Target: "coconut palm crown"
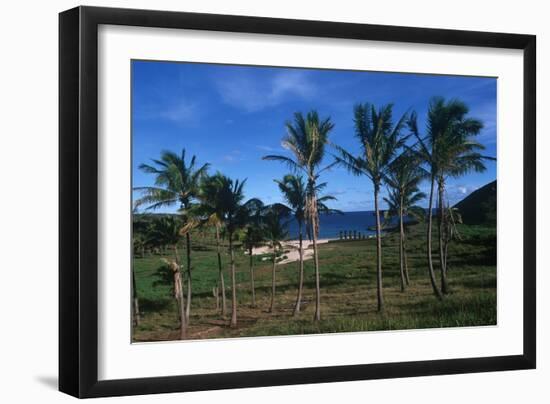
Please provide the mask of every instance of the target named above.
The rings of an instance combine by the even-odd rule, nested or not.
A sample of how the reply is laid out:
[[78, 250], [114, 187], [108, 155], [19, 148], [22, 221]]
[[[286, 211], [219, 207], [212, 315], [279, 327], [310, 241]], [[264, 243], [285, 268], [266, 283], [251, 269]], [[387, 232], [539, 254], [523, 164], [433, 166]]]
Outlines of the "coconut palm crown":
[[154, 186], [136, 187], [133, 189], [142, 193], [142, 195], [136, 202], [136, 206], [147, 205], [147, 209], [150, 210], [177, 205], [180, 210], [184, 211], [188, 209], [199, 193], [201, 179], [206, 175], [209, 167], [208, 162], [199, 167], [196, 161], [196, 156], [192, 156], [188, 164], [186, 164], [186, 152], [183, 148], [181, 154], [179, 155], [171, 151], [163, 151], [160, 159], [154, 159], [152, 164], [140, 164], [139, 169], [146, 173], [155, 175], [155, 181]]

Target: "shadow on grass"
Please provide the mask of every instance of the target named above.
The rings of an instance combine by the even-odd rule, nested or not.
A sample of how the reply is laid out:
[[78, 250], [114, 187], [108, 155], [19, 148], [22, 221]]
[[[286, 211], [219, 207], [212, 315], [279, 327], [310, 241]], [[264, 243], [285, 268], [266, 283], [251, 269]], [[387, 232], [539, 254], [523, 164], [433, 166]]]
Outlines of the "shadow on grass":
[[139, 304], [140, 312], [145, 313], [155, 313], [160, 312], [169, 308], [173, 303], [171, 299], [156, 299], [154, 300], [146, 298], [139, 299]]
[[458, 282], [466, 288], [479, 289], [495, 289], [497, 286], [497, 281], [496, 277], [487, 277], [489, 278], [477, 279], [479, 278], [471, 279], [466, 278]]

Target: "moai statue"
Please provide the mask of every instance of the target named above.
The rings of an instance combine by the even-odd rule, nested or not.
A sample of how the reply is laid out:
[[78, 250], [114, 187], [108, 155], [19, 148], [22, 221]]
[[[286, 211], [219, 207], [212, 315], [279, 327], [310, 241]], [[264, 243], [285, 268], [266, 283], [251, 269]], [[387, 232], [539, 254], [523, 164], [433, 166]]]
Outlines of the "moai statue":
[[339, 239], [342, 240], [343, 238], [343, 234], [341, 230], [339, 233]]

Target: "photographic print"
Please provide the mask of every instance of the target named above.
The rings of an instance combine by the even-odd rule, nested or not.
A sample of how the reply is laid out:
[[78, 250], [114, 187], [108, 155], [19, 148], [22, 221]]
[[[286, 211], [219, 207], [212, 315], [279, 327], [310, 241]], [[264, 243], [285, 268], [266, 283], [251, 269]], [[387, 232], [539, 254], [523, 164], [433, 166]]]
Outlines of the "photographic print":
[[440, 328], [492, 326], [497, 325], [497, 78], [489, 77], [233, 65], [161, 61], [133, 60], [131, 64], [132, 130], [132, 342], [144, 342]]

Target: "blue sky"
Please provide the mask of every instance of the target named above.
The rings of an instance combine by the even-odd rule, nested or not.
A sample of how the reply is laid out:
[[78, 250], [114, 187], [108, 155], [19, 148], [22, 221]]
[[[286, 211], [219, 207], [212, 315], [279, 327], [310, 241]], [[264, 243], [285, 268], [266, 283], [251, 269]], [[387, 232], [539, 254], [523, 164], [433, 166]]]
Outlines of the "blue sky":
[[[139, 164], [158, 158], [163, 150], [181, 151], [184, 147], [189, 155], [196, 155], [199, 163], [210, 163], [212, 173], [218, 170], [233, 178], [246, 179], [246, 197], [259, 197], [266, 203], [283, 202], [273, 178], [282, 178], [289, 170], [278, 162], [260, 160], [266, 154], [288, 154], [281, 146], [281, 140], [285, 133], [284, 123], [297, 111], [306, 112], [315, 108], [322, 117], [330, 116], [336, 127], [329, 135], [330, 141], [355, 153], [359, 150], [353, 127], [353, 106], [359, 102], [369, 102], [378, 105], [394, 102], [394, 121], [407, 111], [416, 110], [419, 117], [419, 126], [423, 131], [429, 99], [434, 95], [464, 100], [470, 107], [470, 116], [481, 119], [485, 126], [477, 140], [486, 146], [485, 154], [496, 158], [496, 78], [491, 78], [285, 68], [277, 68], [147, 61], [132, 61], [132, 94], [133, 186], [152, 185], [155, 178], [138, 170]], [[335, 168], [323, 174], [322, 181], [328, 182], [327, 192], [339, 198], [330, 206], [345, 211], [373, 210], [372, 186], [366, 177], [353, 177], [342, 168]], [[487, 172], [449, 180], [448, 193], [451, 203], [455, 203], [474, 190], [496, 178], [496, 162], [487, 162]], [[332, 159], [329, 153], [326, 158], [327, 165]]]

